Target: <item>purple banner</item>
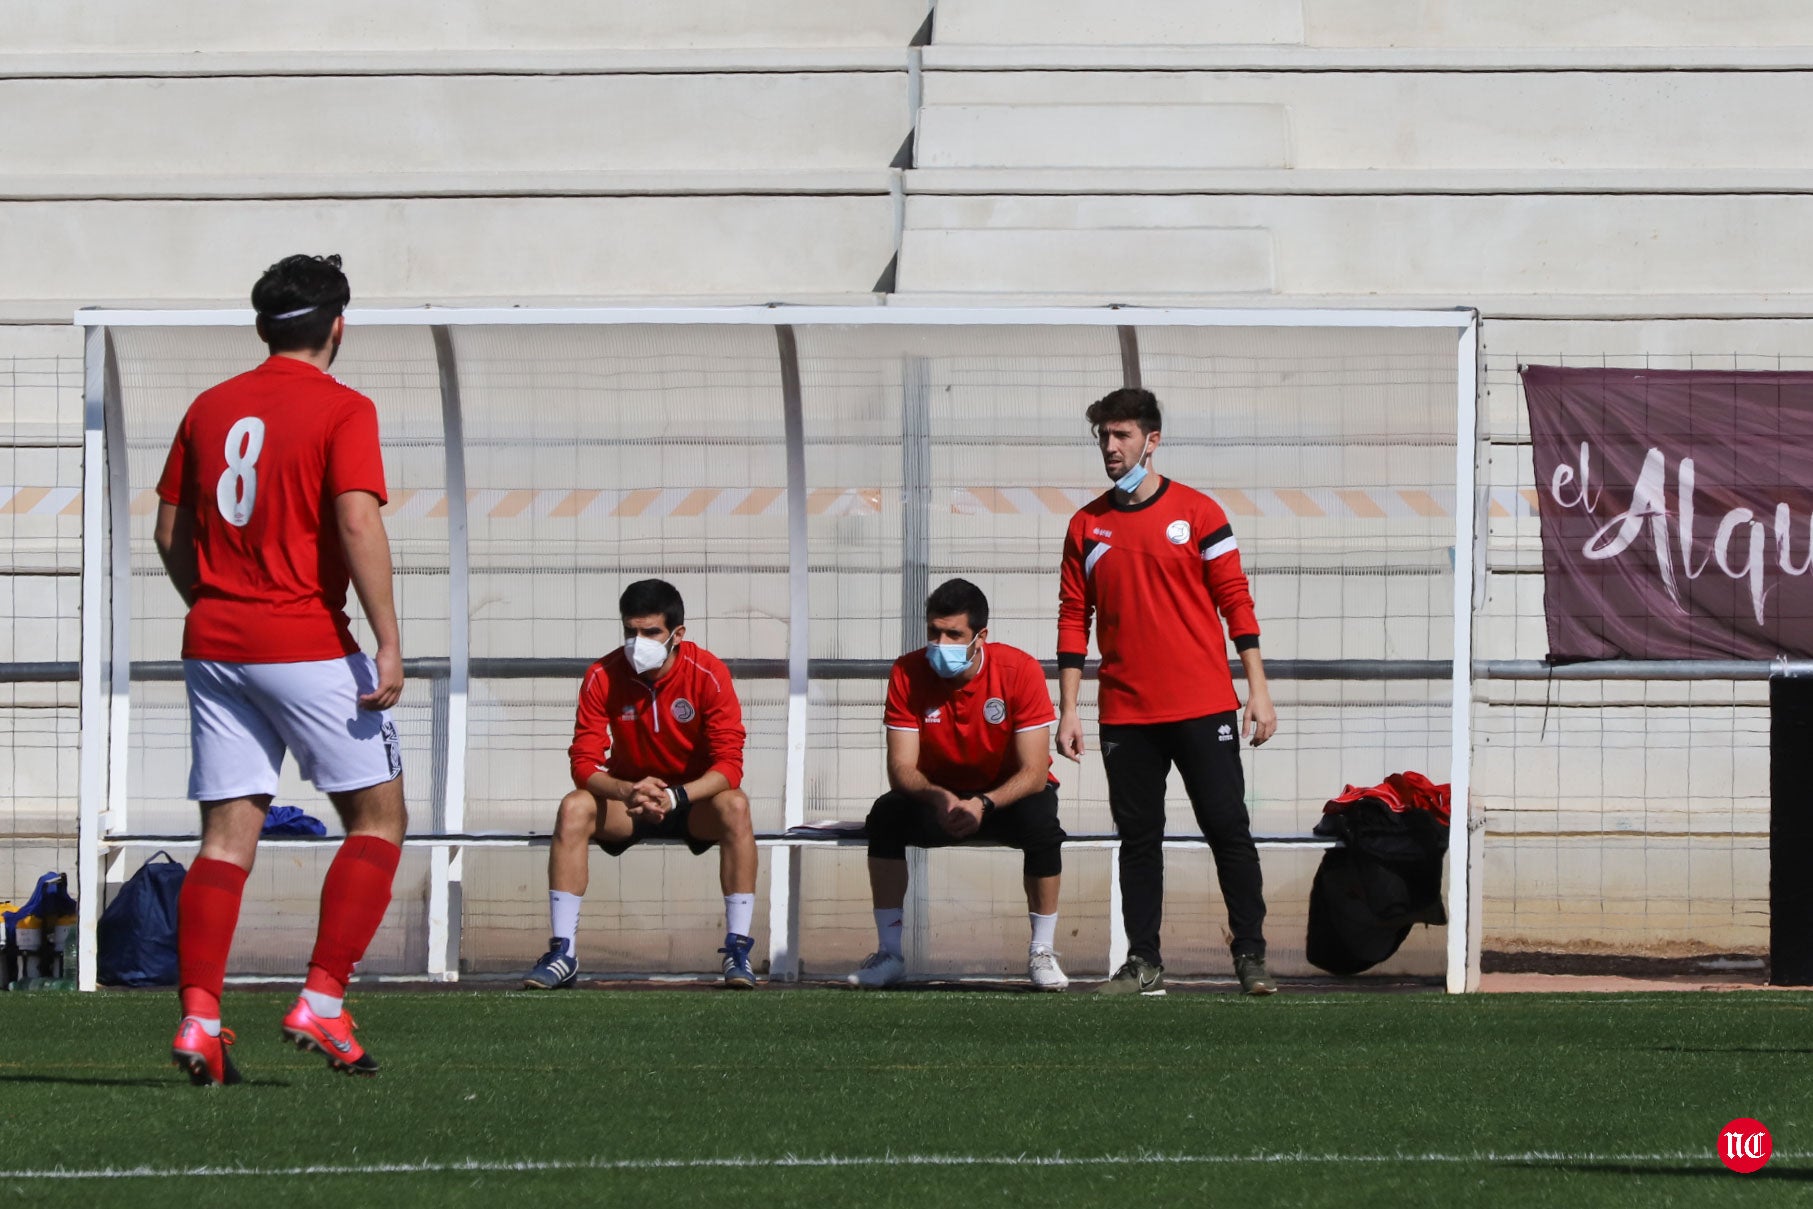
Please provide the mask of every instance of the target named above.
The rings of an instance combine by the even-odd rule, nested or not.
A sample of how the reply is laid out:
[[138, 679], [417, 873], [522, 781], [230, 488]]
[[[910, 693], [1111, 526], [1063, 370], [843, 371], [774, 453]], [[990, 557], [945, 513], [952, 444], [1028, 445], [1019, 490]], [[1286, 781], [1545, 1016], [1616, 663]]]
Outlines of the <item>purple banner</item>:
[[1549, 653], [1552, 660], [1813, 657], [1813, 372], [1648, 371], [1530, 366], [1521, 371], [1531, 426], [1542, 538]]

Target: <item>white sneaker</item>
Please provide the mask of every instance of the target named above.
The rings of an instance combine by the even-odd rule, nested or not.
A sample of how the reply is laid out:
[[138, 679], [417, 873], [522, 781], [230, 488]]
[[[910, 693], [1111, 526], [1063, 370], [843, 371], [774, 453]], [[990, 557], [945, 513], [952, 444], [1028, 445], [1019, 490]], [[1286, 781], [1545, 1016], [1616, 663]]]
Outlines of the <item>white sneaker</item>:
[[850, 986], [866, 989], [879, 989], [895, 985], [904, 978], [905, 968], [904, 958], [880, 950], [866, 957], [858, 970], [848, 975], [846, 980]]
[[1029, 950], [1028, 975], [1036, 991], [1059, 992], [1067, 989], [1069, 980], [1060, 967], [1055, 952], [1048, 949]]

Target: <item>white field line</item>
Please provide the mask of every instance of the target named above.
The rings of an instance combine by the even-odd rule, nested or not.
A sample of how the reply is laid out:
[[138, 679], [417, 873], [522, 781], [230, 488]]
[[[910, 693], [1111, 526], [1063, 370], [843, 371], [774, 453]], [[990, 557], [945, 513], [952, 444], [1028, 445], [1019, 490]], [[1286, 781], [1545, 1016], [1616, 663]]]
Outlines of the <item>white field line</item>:
[[[154, 1179], [241, 1177], [261, 1178], [406, 1174], [824, 1168], [1080, 1168], [1146, 1165], [1358, 1165], [1665, 1164], [1698, 1163], [1713, 1167], [1719, 1162], [1709, 1150], [1647, 1153], [1536, 1151], [1513, 1152], [1323, 1153], [1291, 1151], [1236, 1154], [1010, 1155], [997, 1156], [888, 1154], [873, 1156], [757, 1156], [677, 1159], [473, 1160], [356, 1164], [320, 1164], [286, 1167], [210, 1166], [0, 1170], [0, 1181]], [[1801, 1159], [1811, 1155], [1776, 1151], [1771, 1159]]]

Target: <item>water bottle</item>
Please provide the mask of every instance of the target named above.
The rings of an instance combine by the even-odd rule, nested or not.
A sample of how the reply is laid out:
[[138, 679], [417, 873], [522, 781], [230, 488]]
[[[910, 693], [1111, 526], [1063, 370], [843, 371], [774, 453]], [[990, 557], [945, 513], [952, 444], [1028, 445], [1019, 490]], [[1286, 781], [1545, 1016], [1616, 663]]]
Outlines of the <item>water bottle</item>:
[[[18, 960], [18, 951], [10, 929], [0, 928], [0, 990], [10, 990], [13, 982], [19, 977]], [[0, 902], [0, 920], [17, 910], [16, 904], [10, 902]]]
[[[18, 982], [22, 984], [40, 976], [43, 939], [43, 929], [38, 915], [25, 915], [15, 922], [15, 941], [19, 956], [17, 976]], [[25, 989], [21, 985], [16, 989]]]
[[66, 944], [61, 959], [62, 970], [56, 986], [48, 989], [75, 990], [79, 988], [80, 969], [79, 948], [79, 927], [75, 927], [68, 932]]
[[57, 916], [52, 926], [47, 929], [47, 968], [42, 972], [45, 977], [64, 979], [74, 977], [74, 972], [66, 957], [67, 948], [73, 943], [79, 927], [79, 918], [75, 913]]

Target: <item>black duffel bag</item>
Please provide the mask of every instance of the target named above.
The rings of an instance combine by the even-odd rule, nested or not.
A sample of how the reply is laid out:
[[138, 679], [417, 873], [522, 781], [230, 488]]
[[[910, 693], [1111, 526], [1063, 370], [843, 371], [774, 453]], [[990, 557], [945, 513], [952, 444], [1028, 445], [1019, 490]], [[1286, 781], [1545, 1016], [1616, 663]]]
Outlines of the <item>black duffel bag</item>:
[[1426, 809], [1393, 810], [1382, 798], [1361, 796], [1322, 818], [1313, 830], [1319, 836], [1342, 841], [1344, 846], [1326, 851], [1312, 885], [1305, 957], [1315, 966], [1335, 975], [1358, 974], [1392, 957], [1416, 924], [1446, 924], [1441, 892], [1444, 860], [1448, 843], [1448, 825]]

